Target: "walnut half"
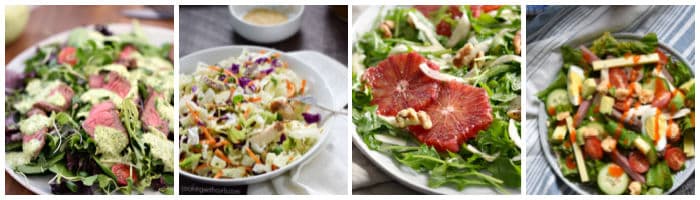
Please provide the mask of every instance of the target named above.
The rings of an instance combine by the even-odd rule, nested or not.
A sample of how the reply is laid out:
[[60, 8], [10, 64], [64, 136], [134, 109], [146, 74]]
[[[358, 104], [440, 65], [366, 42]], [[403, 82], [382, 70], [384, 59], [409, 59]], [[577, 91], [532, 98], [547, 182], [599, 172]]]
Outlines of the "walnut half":
[[432, 123], [429, 116], [426, 112], [422, 111], [416, 111], [416, 110], [412, 108], [408, 108], [402, 110], [397, 113], [396, 118], [397, 125], [402, 128], [409, 126], [418, 125], [422, 126], [424, 129], [428, 129], [432, 128]]

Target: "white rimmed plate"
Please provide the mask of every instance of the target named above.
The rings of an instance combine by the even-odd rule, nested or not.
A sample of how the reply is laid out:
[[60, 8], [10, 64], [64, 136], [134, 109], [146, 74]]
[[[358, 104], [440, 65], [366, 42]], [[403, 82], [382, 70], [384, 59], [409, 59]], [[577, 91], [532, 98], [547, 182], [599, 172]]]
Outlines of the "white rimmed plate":
[[[458, 190], [454, 187], [446, 186], [432, 188], [428, 186], [428, 173], [420, 173], [408, 167], [397, 162], [389, 155], [369, 149], [357, 132], [353, 132], [353, 144], [375, 165], [395, 180], [408, 187], [419, 192], [429, 194], [501, 194], [492, 187], [472, 186], [467, 187], [462, 190]], [[354, 30], [352, 34], [353, 39], [353, 43], [357, 42], [357, 38], [362, 36], [366, 32], [371, 31], [375, 23], [376, 18], [395, 6], [373, 6], [368, 8], [355, 20], [353, 24]], [[514, 189], [506, 188], [505, 190], [510, 194], [520, 195], [520, 189]]]
[[[52, 36], [33, 45], [25, 50], [13, 59], [7, 66], [7, 70], [11, 70], [17, 72], [21, 72], [25, 69], [24, 61], [35, 55], [36, 51], [36, 47], [54, 43], [64, 43], [67, 39], [71, 30], [71, 29]], [[25, 177], [14, 172], [14, 171], [6, 167], [5, 168], [12, 178], [29, 190], [37, 194], [52, 194], [48, 182], [55, 175], [33, 175]], [[140, 26], [145, 35], [153, 45], [160, 45], [166, 43], [172, 43], [174, 36], [173, 31], [168, 29], [140, 24]], [[127, 33], [132, 31], [133, 24], [110, 24], [106, 27], [115, 34]], [[143, 192], [146, 194], [161, 194], [159, 192], [148, 189]], [[93, 26], [87, 26], [91, 28]]]

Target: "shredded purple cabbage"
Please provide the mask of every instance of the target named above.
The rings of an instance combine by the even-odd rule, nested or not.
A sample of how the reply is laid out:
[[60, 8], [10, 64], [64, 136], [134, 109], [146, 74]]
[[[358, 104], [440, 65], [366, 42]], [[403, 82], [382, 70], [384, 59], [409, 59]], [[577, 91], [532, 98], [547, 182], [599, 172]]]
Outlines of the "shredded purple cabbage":
[[198, 88], [196, 87], [198, 86], [194, 86], [191, 88], [191, 92], [194, 93], [196, 92]]
[[268, 58], [262, 57], [257, 59], [256, 58], [255, 63], [259, 65], [260, 64], [264, 63], [267, 59]]
[[303, 113], [302, 114], [303, 116], [305, 121], [308, 123], [316, 123], [320, 121], [320, 114]]
[[239, 72], [240, 65], [239, 64], [235, 64], [235, 63], [231, 65], [230, 69], [233, 73], [238, 74]]
[[270, 67], [270, 68], [263, 70], [261, 72], [267, 75], [273, 72], [275, 69], [274, 67]]
[[281, 134], [280, 139], [277, 143], [277, 144], [281, 144], [286, 141], [286, 134], [282, 133], [284, 134]]
[[245, 88], [246, 84], [247, 86], [251, 80], [250, 78], [246, 77], [242, 77], [238, 79], [239, 86], [243, 88]]

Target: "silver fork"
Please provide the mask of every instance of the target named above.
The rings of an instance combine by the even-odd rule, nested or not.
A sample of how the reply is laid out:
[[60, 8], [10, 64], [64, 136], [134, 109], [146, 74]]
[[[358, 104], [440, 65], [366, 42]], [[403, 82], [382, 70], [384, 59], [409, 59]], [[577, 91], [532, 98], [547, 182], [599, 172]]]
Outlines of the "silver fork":
[[346, 110], [337, 110], [330, 108], [324, 106], [317, 103], [315, 98], [311, 96], [298, 96], [291, 99], [293, 101], [299, 101], [308, 105], [311, 105], [318, 108], [326, 111], [331, 112], [331, 115], [336, 115], [334, 114], [342, 115], [346, 115], [348, 114]]

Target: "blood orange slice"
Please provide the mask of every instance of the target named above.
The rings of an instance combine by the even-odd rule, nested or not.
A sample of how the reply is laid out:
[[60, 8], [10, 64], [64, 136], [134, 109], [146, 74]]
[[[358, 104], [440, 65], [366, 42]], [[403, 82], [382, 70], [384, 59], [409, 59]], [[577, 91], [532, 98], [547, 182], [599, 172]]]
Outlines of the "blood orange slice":
[[478, 131], [486, 129], [493, 120], [491, 109], [486, 91], [483, 89], [460, 83], [453, 81], [442, 83], [437, 99], [432, 103], [423, 109], [429, 115], [434, 127], [430, 129], [424, 129], [419, 126], [413, 126], [408, 128], [417, 139], [426, 144], [434, 147], [439, 151], [450, 151], [455, 152], [459, 151], [460, 144], [476, 136]]
[[371, 103], [378, 106], [378, 114], [393, 116], [399, 111], [406, 108], [422, 109], [436, 97], [438, 92], [438, 82], [426, 76], [419, 68], [420, 64], [427, 62], [430, 67], [437, 70], [437, 66], [429, 62], [418, 53], [412, 53], [398, 54], [389, 57], [374, 67], [369, 68], [363, 76], [363, 80], [366, 81], [371, 88], [373, 97]]

